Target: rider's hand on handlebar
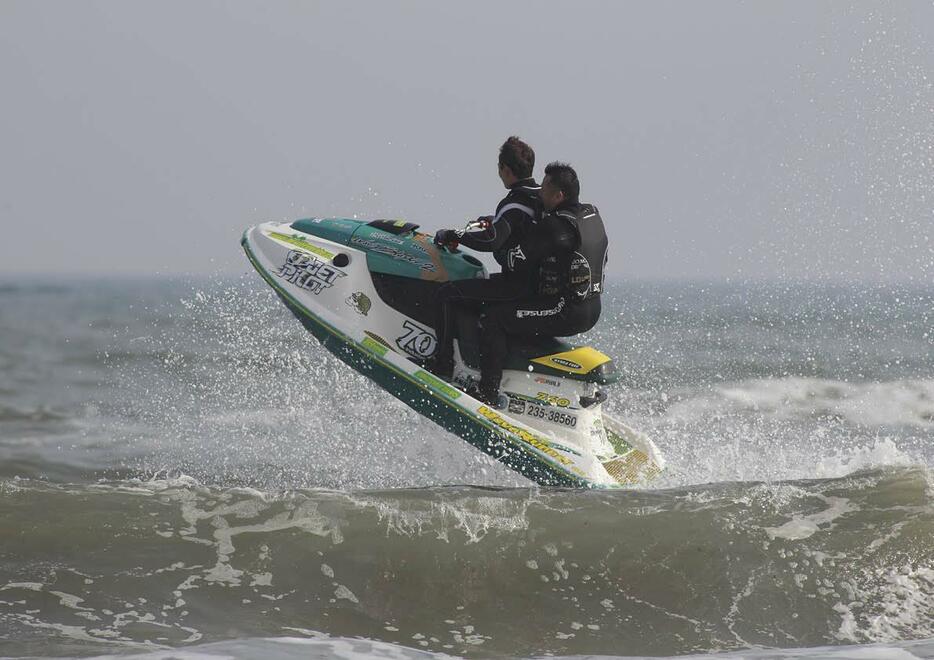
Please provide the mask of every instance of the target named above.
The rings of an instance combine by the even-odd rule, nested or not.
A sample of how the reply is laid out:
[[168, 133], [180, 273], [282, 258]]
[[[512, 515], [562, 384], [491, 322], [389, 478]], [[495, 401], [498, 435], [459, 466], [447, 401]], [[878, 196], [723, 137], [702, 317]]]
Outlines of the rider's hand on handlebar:
[[437, 231], [434, 237], [434, 243], [439, 246], [444, 246], [457, 243], [458, 239], [457, 233], [453, 230], [449, 229], [443, 229], [438, 231]]

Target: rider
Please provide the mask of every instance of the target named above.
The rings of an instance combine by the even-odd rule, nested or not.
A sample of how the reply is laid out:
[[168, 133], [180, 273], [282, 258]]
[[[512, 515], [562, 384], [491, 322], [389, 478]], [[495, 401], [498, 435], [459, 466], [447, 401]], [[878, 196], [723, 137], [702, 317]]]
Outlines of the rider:
[[453, 370], [453, 345], [454, 305], [476, 306], [482, 303], [516, 300], [533, 294], [534, 288], [526, 271], [516, 268], [509, 255], [541, 216], [542, 203], [539, 186], [532, 176], [535, 156], [532, 147], [513, 135], [500, 148], [498, 160], [498, 173], [503, 184], [509, 191], [496, 207], [495, 215], [480, 217], [474, 224], [479, 228], [465, 233], [445, 228], [435, 234], [435, 243], [439, 245], [461, 244], [477, 251], [491, 252], [503, 271], [486, 279], [464, 280], [444, 284], [438, 291], [438, 318], [435, 325], [438, 343], [437, 351], [430, 362], [430, 367], [436, 374], [449, 378]]
[[532, 294], [521, 299], [487, 304], [480, 319], [480, 355], [481, 379], [477, 396], [488, 404], [500, 406], [499, 387], [507, 354], [507, 335], [571, 336], [588, 330], [594, 326], [600, 315], [605, 266], [608, 252], [608, 241], [603, 222], [596, 207], [579, 203], [579, 180], [571, 165], [555, 162], [547, 165], [541, 188], [544, 215], [508, 254], [513, 271], [530, 273], [535, 284]]

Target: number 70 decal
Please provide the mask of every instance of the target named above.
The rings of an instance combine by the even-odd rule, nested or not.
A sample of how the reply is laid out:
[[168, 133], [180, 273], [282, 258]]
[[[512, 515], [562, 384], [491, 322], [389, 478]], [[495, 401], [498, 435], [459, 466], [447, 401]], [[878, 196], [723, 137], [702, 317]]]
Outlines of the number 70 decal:
[[406, 332], [395, 340], [397, 345], [406, 352], [416, 357], [426, 358], [430, 356], [435, 352], [436, 344], [436, 338], [432, 332], [418, 325], [411, 321], [407, 320], [403, 322], [403, 328]]

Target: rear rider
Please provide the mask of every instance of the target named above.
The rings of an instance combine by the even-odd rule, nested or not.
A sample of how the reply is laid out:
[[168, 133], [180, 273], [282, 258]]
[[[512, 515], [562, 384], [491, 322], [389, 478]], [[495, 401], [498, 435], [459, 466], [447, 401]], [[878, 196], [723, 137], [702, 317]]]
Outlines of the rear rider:
[[546, 167], [541, 189], [544, 213], [541, 219], [508, 256], [530, 274], [535, 284], [534, 291], [524, 299], [486, 305], [480, 320], [480, 354], [481, 380], [478, 394], [481, 400], [494, 405], [499, 401], [499, 388], [507, 355], [507, 339], [508, 335], [569, 336], [590, 330], [600, 317], [605, 265], [608, 253], [608, 240], [602, 219], [594, 205], [579, 203], [579, 180], [571, 165], [555, 162]]
[[437, 231], [434, 243], [441, 245], [460, 244], [480, 252], [491, 252], [503, 271], [487, 279], [463, 280], [447, 283], [440, 288], [438, 295], [438, 316], [435, 326], [438, 343], [437, 352], [430, 362], [430, 367], [436, 374], [449, 378], [453, 370], [453, 346], [454, 306], [460, 305], [478, 309], [482, 304], [521, 299], [534, 294], [535, 286], [529, 272], [516, 261], [515, 250], [541, 216], [541, 189], [532, 176], [535, 158], [532, 148], [516, 136], [508, 138], [500, 148], [498, 160], [498, 176], [509, 192], [497, 205], [495, 215], [478, 217], [479, 230], [463, 233], [448, 229]]

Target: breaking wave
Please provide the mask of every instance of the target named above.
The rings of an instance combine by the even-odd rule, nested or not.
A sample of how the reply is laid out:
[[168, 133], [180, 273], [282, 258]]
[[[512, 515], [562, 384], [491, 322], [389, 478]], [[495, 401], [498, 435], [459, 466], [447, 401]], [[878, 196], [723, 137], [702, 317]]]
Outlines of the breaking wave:
[[439, 653], [517, 655], [618, 653], [651, 655], [901, 641], [934, 638], [934, 502], [930, 472], [921, 468], [890, 468], [860, 472], [842, 478], [788, 482], [716, 484], [650, 492], [608, 492], [460, 487], [370, 491], [307, 491], [265, 492], [247, 488], [209, 488], [188, 477], [67, 485], [12, 480], [0, 484], [0, 519], [18, 531], [4, 542], [5, 583], [0, 584], [0, 622], [16, 641], [6, 651], [18, 654], [46, 648], [52, 634], [72, 653], [155, 649], [223, 640], [233, 628], [241, 639], [315, 635], [317, 631]]

